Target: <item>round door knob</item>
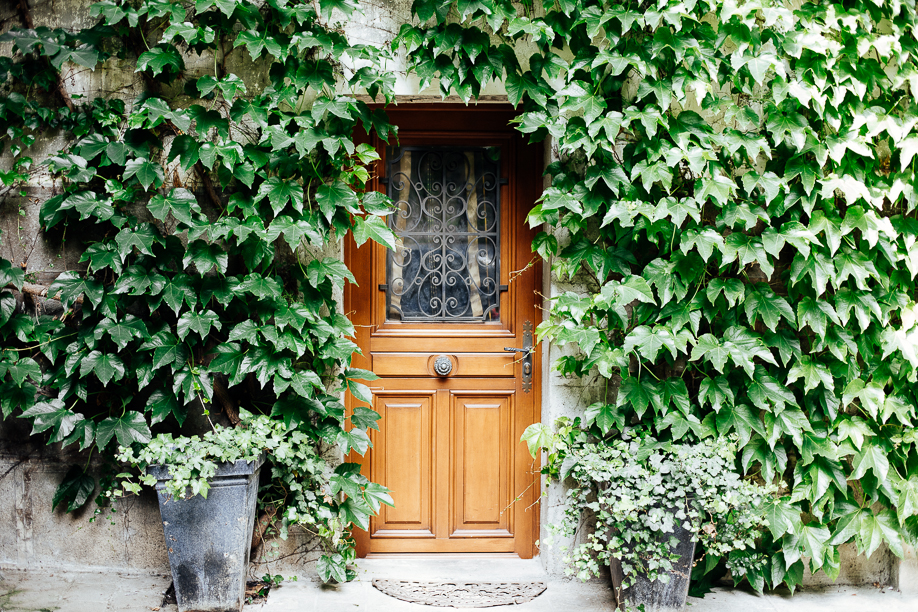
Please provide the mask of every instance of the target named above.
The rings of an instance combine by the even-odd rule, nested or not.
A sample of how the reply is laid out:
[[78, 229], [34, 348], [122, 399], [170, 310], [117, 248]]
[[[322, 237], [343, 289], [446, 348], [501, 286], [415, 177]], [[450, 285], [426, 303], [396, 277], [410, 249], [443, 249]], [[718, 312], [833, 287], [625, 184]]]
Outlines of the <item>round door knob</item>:
[[434, 370], [437, 375], [445, 377], [451, 373], [453, 366], [452, 362], [450, 358], [445, 356], [440, 356], [435, 360], [434, 365]]

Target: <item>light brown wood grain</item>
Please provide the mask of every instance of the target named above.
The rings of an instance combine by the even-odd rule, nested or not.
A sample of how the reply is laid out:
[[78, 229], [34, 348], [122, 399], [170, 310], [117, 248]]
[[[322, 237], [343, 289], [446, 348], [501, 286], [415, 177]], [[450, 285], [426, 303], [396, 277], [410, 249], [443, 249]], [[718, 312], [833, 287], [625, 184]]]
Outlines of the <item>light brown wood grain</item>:
[[446, 356], [452, 361], [453, 369], [449, 377], [515, 376], [515, 361], [518, 357], [509, 353], [445, 353], [434, 351], [430, 352], [400, 353], [385, 353], [373, 352], [374, 373], [382, 377], [400, 376], [435, 376], [434, 361], [441, 356]]
[[427, 392], [416, 394], [377, 394], [374, 408], [381, 414], [380, 427], [373, 440], [377, 452], [372, 455], [373, 461], [372, 473], [379, 483], [389, 488], [396, 505], [392, 508], [383, 506], [375, 526], [378, 535], [395, 535], [415, 537], [434, 537], [431, 496], [433, 477], [433, 417], [434, 393]]

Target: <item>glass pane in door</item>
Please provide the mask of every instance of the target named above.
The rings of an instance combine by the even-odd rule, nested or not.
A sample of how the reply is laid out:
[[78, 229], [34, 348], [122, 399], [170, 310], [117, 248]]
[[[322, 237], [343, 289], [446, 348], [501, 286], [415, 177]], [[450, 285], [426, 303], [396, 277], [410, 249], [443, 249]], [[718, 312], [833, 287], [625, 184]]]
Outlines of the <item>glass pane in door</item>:
[[388, 160], [388, 194], [395, 204], [395, 211], [389, 218], [389, 226], [397, 236], [396, 248], [387, 252], [387, 320], [410, 322], [486, 322], [499, 320], [500, 186], [499, 148], [472, 148], [412, 147], [391, 147]]

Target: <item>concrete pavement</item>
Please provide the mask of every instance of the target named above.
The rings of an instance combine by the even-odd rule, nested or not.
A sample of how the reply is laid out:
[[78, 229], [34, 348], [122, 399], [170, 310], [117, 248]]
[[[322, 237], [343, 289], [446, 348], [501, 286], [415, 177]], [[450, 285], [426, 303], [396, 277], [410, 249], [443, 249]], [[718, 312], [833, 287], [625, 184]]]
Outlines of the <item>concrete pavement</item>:
[[[355, 582], [334, 587], [324, 586], [306, 570], [296, 582], [287, 581], [272, 590], [266, 603], [246, 606], [246, 612], [434, 612], [453, 608], [436, 608], [399, 601], [376, 590], [372, 585], [373, 579], [504, 581], [540, 580], [548, 584], [547, 590], [533, 601], [511, 607], [516, 612], [613, 612], [611, 592], [603, 582], [580, 583], [548, 578], [536, 560], [473, 557], [444, 560], [427, 557], [389, 557], [359, 561], [359, 575]], [[163, 594], [172, 582], [168, 575], [107, 570], [65, 571], [47, 568], [24, 570], [6, 566], [0, 568], [0, 612], [157, 612], [177, 612], [174, 605], [162, 606]], [[688, 612], [918, 612], [918, 597], [901, 593], [891, 588], [837, 586], [825, 588], [805, 588], [792, 597], [786, 590], [759, 596], [742, 589], [717, 589], [702, 599], [690, 598]], [[489, 609], [499, 612], [503, 607]]]

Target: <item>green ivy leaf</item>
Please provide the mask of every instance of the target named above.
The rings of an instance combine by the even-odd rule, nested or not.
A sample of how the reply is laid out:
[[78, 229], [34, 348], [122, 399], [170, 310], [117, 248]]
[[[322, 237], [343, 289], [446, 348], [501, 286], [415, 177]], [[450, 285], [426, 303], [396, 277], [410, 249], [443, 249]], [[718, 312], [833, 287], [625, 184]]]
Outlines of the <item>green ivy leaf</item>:
[[65, 475], [56, 490], [52, 499], [52, 510], [65, 503], [66, 512], [73, 512], [86, 505], [95, 490], [96, 482], [92, 475], [88, 474], [79, 466], [72, 466]]
[[353, 236], [358, 247], [370, 239], [394, 251], [396, 247], [396, 237], [393, 231], [389, 229], [385, 222], [378, 217], [371, 216], [366, 218], [355, 216], [354, 221]]
[[748, 384], [748, 394], [754, 405], [759, 408], [774, 413], [779, 413], [783, 411], [786, 405], [797, 406], [796, 398], [788, 389], [767, 372], [769, 371], [758, 365], [755, 370], [755, 376]]
[[377, 422], [381, 417], [377, 412], [369, 408], [358, 406], [353, 409], [350, 419], [353, 426], [358, 429], [366, 430], [371, 428], [378, 430]]
[[[584, 425], [589, 426], [595, 423], [604, 435], [614, 428], [624, 429], [625, 423], [625, 414], [613, 405], [598, 402], [588, 406], [584, 412]], [[535, 455], [532, 445], [530, 443], [530, 452], [534, 457]]]
[[741, 267], [756, 262], [769, 279], [774, 270], [771, 260], [765, 251], [761, 238], [750, 236], [737, 232], [732, 234], [726, 238], [723, 254], [722, 267], [738, 259]]
[[155, 47], [141, 54], [138, 59], [136, 72], [151, 70], [154, 77], [165, 71], [171, 72], [177, 74], [183, 71], [185, 66], [182, 57], [177, 48], [167, 44]]
[[735, 396], [729, 382], [726, 377], [721, 376], [714, 378], [707, 378], [703, 379], [699, 386], [699, 392], [698, 399], [701, 406], [708, 402], [716, 412], [719, 412], [724, 405], [733, 406], [735, 402]]
[[298, 212], [302, 212], [304, 198], [302, 186], [291, 180], [284, 180], [278, 177], [272, 177], [263, 183], [259, 188], [256, 198], [256, 202], [260, 201], [267, 197], [275, 215], [278, 215], [289, 204]]
[[899, 523], [902, 524], [909, 518], [918, 515], [918, 475], [914, 475], [907, 479], [903, 479], [898, 483], [896, 487], [898, 494], [896, 508]]
[[288, 427], [297, 424], [304, 422], [308, 422], [313, 414], [326, 415], [325, 409], [321, 402], [313, 398], [307, 397], [289, 397], [275, 403], [272, 409], [271, 416], [281, 416]]
[[132, 340], [150, 340], [150, 334], [147, 330], [146, 324], [140, 319], [133, 315], [127, 315], [123, 320], [119, 321], [108, 318], [102, 320], [96, 327], [93, 334], [97, 340], [101, 339], [104, 335], [108, 335], [115, 343], [119, 349], [125, 349]]
[[365, 455], [370, 446], [370, 439], [365, 431], [358, 429], [350, 429], [352, 430], [339, 432], [337, 441], [345, 453], [355, 451], [361, 455]]
[[832, 260], [827, 256], [815, 249], [810, 256], [806, 257], [799, 253], [795, 257], [791, 266], [791, 281], [794, 286], [806, 275], [810, 277], [812, 285], [816, 292], [816, 298], [825, 293], [828, 281], [835, 279], [835, 269]]
[[266, 239], [272, 241], [282, 234], [285, 240], [292, 250], [296, 250], [299, 246], [304, 238], [308, 238], [310, 243], [314, 245], [322, 244], [323, 240], [320, 229], [310, 222], [305, 219], [295, 219], [286, 215], [282, 215], [273, 220], [267, 230], [266, 235]]
[[378, 512], [382, 504], [392, 507], [396, 507], [388, 489], [376, 483], [369, 483], [364, 487], [363, 496], [374, 512]]
[[881, 543], [886, 542], [891, 550], [897, 555], [904, 553], [898, 525], [895, 516], [892, 511], [887, 509], [875, 514], [869, 511], [863, 512], [861, 516], [860, 527], [858, 535], [861, 544], [858, 548], [868, 557], [874, 553]]
[[81, 360], [80, 375], [85, 377], [88, 373], [94, 372], [103, 385], [107, 386], [111, 380], [116, 381], [122, 379], [126, 372], [124, 363], [116, 354], [108, 354], [102, 353], [98, 350], [92, 351]]
[[176, 325], [176, 333], [179, 339], [184, 341], [190, 332], [197, 334], [202, 340], [206, 340], [212, 327], [218, 331], [222, 328], [222, 324], [219, 319], [218, 314], [212, 311], [198, 312], [189, 311], [182, 314]]
[[721, 175], [717, 175], [712, 177], [703, 177], [697, 182], [696, 187], [695, 197], [699, 202], [703, 202], [707, 199], [711, 199], [720, 206], [725, 206], [736, 191], [736, 186], [731, 178]]
[[818, 569], [823, 565], [825, 556], [826, 546], [830, 538], [830, 534], [827, 528], [817, 525], [810, 524], [803, 526], [800, 530], [799, 537], [806, 553], [810, 558], [810, 563], [814, 571]]
[[132, 228], [123, 228], [115, 237], [115, 241], [117, 245], [119, 253], [123, 263], [133, 253], [135, 248], [140, 254], [147, 255], [153, 255], [152, 247], [155, 242], [158, 242], [159, 238], [157, 230], [150, 224], [144, 223]]
[[61, 400], [56, 398], [37, 403], [29, 409], [23, 412], [22, 417], [31, 419], [33, 424], [33, 435], [50, 429], [54, 430], [50, 441], [57, 442], [61, 441], [73, 431], [76, 424], [85, 419], [81, 415], [77, 415], [67, 408]]
[[174, 415], [180, 426], [182, 425], [188, 412], [171, 391], [157, 388], [150, 396], [147, 402], [147, 407], [151, 416], [151, 424], [154, 425], [166, 419], [170, 414]]
[[160, 221], [165, 221], [170, 213], [179, 222], [189, 226], [195, 225], [194, 217], [203, 214], [194, 194], [183, 188], [173, 188], [167, 197], [159, 194], [152, 197], [147, 207], [151, 214]]
[[767, 284], [761, 283], [754, 286], [747, 286], [743, 306], [750, 325], [755, 326], [760, 315], [763, 322], [768, 329], [774, 333], [782, 317], [796, 327], [797, 322], [790, 304], [782, 297], [775, 294]]
[[664, 396], [664, 404], [675, 404], [678, 409], [688, 418], [691, 408], [689, 394], [685, 383], [683, 379], [674, 377], [666, 379], [663, 384]]
[[765, 412], [764, 419], [766, 434], [763, 434], [772, 449], [782, 435], [789, 435], [799, 447], [803, 445], [803, 432], [813, 430], [805, 414], [797, 408], [789, 408], [776, 413]]
[[96, 436], [98, 448], [104, 448], [114, 436], [120, 446], [129, 447], [135, 443], [145, 444], [151, 441], [152, 436], [148, 424], [141, 413], [134, 411], [128, 411], [120, 418], [109, 417], [98, 423]]
[[0, 363], [0, 373], [5, 372], [9, 374], [13, 382], [17, 386], [22, 386], [26, 380], [30, 379], [36, 382], [40, 382], [42, 373], [40, 366], [31, 357], [22, 357], [14, 363]]
[[99, 306], [105, 294], [105, 290], [101, 282], [91, 278], [83, 278], [74, 272], [66, 272], [58, 276], [49, 289], [49, 295], [55, 295], [60, 294], [61, 301], [65, 308], [73, 304], [80, 295], [85, 295], [88, 300], [95, 306]]
[[337, 208], [342, 207], [352, 213], [359, 213], [357, 195], [346, 184], [341, 181], [336, 182], [319, 186], [316, 193], [316, 200], [325, 218], [330, 220]]
[[327, 583], [343, 583], [347, 582], [346, 563], [340, 554], [336, 554], [330, 555], [326, 554], [320, 556], [317, 562], [316, 570], [320, 578]]
[[800, 378], [804, 378], [804, 389], [807, 393], [821, 384], [827, 391], [834, 391], [834, 381], [831, 372], [823, 365], [814, 360], [811, 356], [799, 356], [794, 364], [788, 373], [787, 384], [790, 385]]
[[722, 436], [733, 430], [737, 435], [740, 446], [744, 446], [749, 440], [753, 432], [765, 436], [765, 429], [759, 416], [746, 404], [738, 404], [734, 406], [725, 406], [717, 413], [716, 420], [718, 433]]
[[[623, 378], [618, 397], [618, 406], [629, 404], [633, 407], [639, 418], [643, 415], [649, 405], [653, 404], [662, 411], [662, 402], [663, 390], [659, 384], [651, 381], [646, 376], [639, 379], [629, 376]], [[615, 415], [617, 420], [623, 420], [624, 416]]]
[[333, 10], [338, 10], [346, 17], [352, 15], [354, 11], [359, 9], [358, 3], [354, 0], [320, 0], [319, 4], [321, 9], [321, 13], [323, 18], [326, 22], [330, 22]]
[[313, 287], [317, 287], [327, 278], [331, 279], [334, 285], [339, 287], [343, 287], [345, 279], [351, 282], [356, 282], [353, 276], [344, 263], [339, 260], [332, 258], [326, 258], [322, 260], [317, 259], [310, 262], [307, 266], [307, 277], [310, 283]]
[[794, 505], [789, 501], [789, 497], [777, 498], [766, 499], [764, 503], [765, 511], [765, 516], [768, 522], [768, 528], [772, 535], [777, 540], [786, 534], [797, 535], [802, 534], [803, 526], [801, 520], [801, 512], [800, 508]]
[[149, 190], [151, 186], [158, 187], [162, 185], [165, 179], [164, 173], [161, 165], [144, 158], [138, 158], [127, 162], [123, 176], [125, 180], [134, 176], [145, 190]]
[[820, 337], [824, 337], [826, 333], [826, 324], [828, 320], [837, 325], [840, 324], [837, 314], [831, 304], [823, 300], [817, 300], [807, 297], [800, 301], [797, 312], [798, 322], [800, 329], [807, 325]]
[[154, 349], [153, 362], [153, 369], [155, 370], [168, 365], [173, 365], [173, 370], [180, 369], [188, 357], [188, 351], [184, 344], [177, 339], [171, 332], [165, 331], [161, 331], [156, 334], [148, 341], [141, 345], [141, 349]]
[[16, 409], [20, 409], [24, 412], [29, 410], [35, 403], [35, 399], [38, 388], [34, 385], [28, 382], [17, 384], [10, 380], [0, 382], [0, 409], [4, 418], [9, 418]]
[[730, 354], [727, 348], [711, 334], [706, 334], [698, 338], [692, 350], [690, 361], [696, 361], [703, 358], [712, 364], [718, 372], [723, 373], [728, 358]]
[[868, 469], [873, 471], [876, 478], [881, 482], [885, 480], [888, 473], [890, 465], [886, 453], [880, 446], [868, 442], [855, 456], [852, 463], [852, 473], [850, 477], [853, 480], [858, 480], [864, 476]]
[[805, 192], [808, 196], [812, 193], [817, 179], [822, 177], [817, 165], [804, 155], [797, 155], [788, 162], [784, 179], [785, 181], [789, 181], [795, 177], [800, 176]]
[[189, 243], [188, 248], [183, 259], [182, 265], [187, 268], [190, 264], [194, 265], [200, 275], [204, 275], [214, 268], [222, 274], [226, 273], [229, 257], [226, 251], [218, 244], [210, 244], [202, 240], [196, 240]]
[[5, 259], [0, 259], [0, 287], [5, 287], [12, 284], [16, 289], [21, 291], [25, 278], [25, 271], [21, 268], [13, 266], [11, 262]]
[[696, 248], [706, 263], [709, 260], [714, 252], [719, 252], [723, 251], [725, 242], [723, 236], [717, 232], [712, 228], [708, 227], [700, 231], [693, 229], [686, 230], [682, 235], [680, 246], [680, 250], [686, 255], [692, 248]]
[[162, 298], [175, 314], [177, 316], [182, 306], [183, 302], [187, 304], [189, 308], [194, 308], [197, 303], [197, 294], [189, 276], [184, 274], [180, 274], [166, 281], [162, 291]]
[[277, 279], [257, 274], [250, 274], [243, 279], [238, 286], [238, 291], [249, 293], [261, 299], [268, 298], [275, 298], [280, 297], [282, 290], [281, 284]]

